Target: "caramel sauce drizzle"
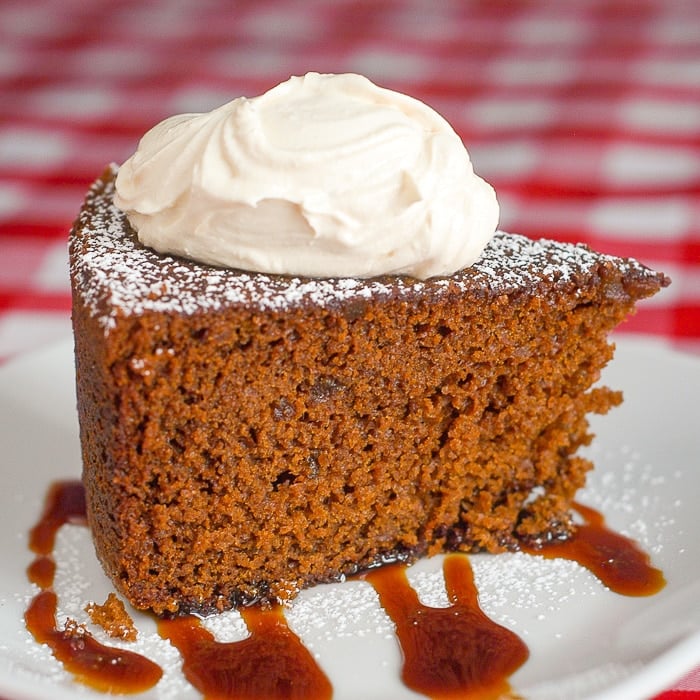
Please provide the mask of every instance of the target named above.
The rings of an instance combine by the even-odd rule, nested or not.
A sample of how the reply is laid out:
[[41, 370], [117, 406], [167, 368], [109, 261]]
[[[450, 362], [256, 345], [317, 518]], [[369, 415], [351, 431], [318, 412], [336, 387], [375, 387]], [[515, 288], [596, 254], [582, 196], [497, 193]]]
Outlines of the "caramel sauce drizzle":
[[445, 584], [451, 605], [446, 608], [434, 608], [423, 605], [408, 581], [404, 565], [394, 565], [371, 571], [363, 576], [377, 591], [382, 606], [394, 622], [403, 657], [402, 679], [405, 685], [436, 700], [446, 700], [452, 698], [494, 700], [511, 692], [507, 678], [525, 662], [529, 654], [528, 649], [517, 635], [488, 618], [479, 607], [478, 596], [469, 559], [462, 555], [453, 554], [446, 557], [444, 563]]
[[32, 599], [25, 613], [25, 624], [37, 642], [48, 645], [53, 654], [78, 681], [102, 692], [135, 693], [144, 691], [154, 686], [162, 677], [162, 669], [147, 658], [132, 652], [101, 644], [82, 626], [67, 624], [64, 629], [58, 629], [56, 621], [57, 597], [52, 589], [56, 567], [52, 555], [57, 531], [63, 524], [70, 523], [86, 526], [85, 500], [83, 486], [78, 480], [54, 483], [48, 493], [44, 510], [37, 525], [30, 532], [29, 547], [37, 555], [27, 570], [28, 578], [42, 590]]
[[158, 620], [159, 633], [179, 650], [183, 659], [183, 671], [187, 679], [207, 698], [234, 698], [238, 700], [283, 699], [326, 700], [332, 697], [332, 687], [328, 679], [318, 666], [310, 653], [288, 626], [281, 607], [277, 605], [267, 609], [256, 607], [241, 608], [240, 612], [251, 634], [241, 641], [225, 643], [217, 642], [212, 634], [202, 626], [199, 619], [193, 616]]
[[[511, 692], [508, 679], [528, 658], [528, 648], [514, 633], [489, 619], [480, 608], [469, 557], [455, 553], [445, 557], [443, 568], [450, 607], [434, 608], [423, 605], [406, 577], [406, 566], [395, 563], [360, 575], [376, 589], [381, 604], [396, 626], [396, 632], [403, 656], [402, 679], [406, 686], [437, 700], [494, 700]], [[332, 685], [298, 637], [289, 628], [280, 605], [267, 608], [251, 607], [240, 610], [250, 634], [243, 641], [219, 643], [194, 615], [158, 621], [158, 632], [181, 652], [185, 677], [209, 700], [224, 698], [241, 700], [326, 699], [332, 696]], [[161, 667], [141, 655], [99, 643], [86, 629], [72, 622], [59, 630], [56, 621], [57, 599], [53, 586], [56, 567], [53, 552], [57, 530], [66, 523], [86, 525], [84, 489], [79, 481], [63, 481], [51, 485], [40, 520], [30, 532], [29, 546], [36, 556], [26, 571], [29, 579], [41, 589], [25, 611], [25, 624], [37, 642], [49, 645], [53, 654], [79, 682], [106, 693], [137, 693], [153, 687], [163, 675]], [[651, 596], [666, 585], [662, 572], [652, 566], [648, 556], [630, 539], [609, 530], [602, 515], [593, 509], [576, 503], [575, 508], [584, 521], [568, 540], [522, 547], [523, 551], [549, 558], [573, 559], [594, 573], [611, 591], [630, 596]]]
[[652, 566], [648, 555], [632, 540], [609, 529], [602, 514], [590, 507], [575, 502], [573, 507], [584, 520], [577, 528], [571, 537], [565, 540], [554, 540], [540, 545], [522, 546], [522, 551], [550, 558], [562, 558], [575, 561], [589, 570], [605, 585], [616, 593], [627, 596], [650, 596], [661, 590], [666, 583], [663, 573]]

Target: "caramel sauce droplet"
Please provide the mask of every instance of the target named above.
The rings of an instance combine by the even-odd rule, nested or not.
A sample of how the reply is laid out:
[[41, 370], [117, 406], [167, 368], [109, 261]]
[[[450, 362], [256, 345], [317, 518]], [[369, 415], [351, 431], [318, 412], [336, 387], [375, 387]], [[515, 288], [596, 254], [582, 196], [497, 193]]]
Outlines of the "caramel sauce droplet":
[[381, 604], [396, 626], [396, 631], [403, 656], [402, 681], [410, 688], [437, 700], [452, 698], [490, 700], [501, 697], [511, 690], [507, 678], [524, 663], [529, 654], [526, 646], [515, 633], [489, 619], [479, 607], [471, 566], [467, 556], [454, 554], [446, 557], [444, 563], [445, 580], [450, 606], [446, 608], [434, 608], [423, 605], [414, 589], [409, 585], [403, 565], [393, 565], [370, 571], [362, 576], [377, 590]]
[[28, 628], [36, 640], [49, 646], [53, 654], [77, 680], [99, 691], [113, 693], [136, 693], [149, 689], [159, 681], [162, 675], [160, 667], [144, 657], [129, 651], [103, 645], [82, 627], [68, 625], [62, 630], [57, 629], [55, 616], [57, 604], [56, 594], [49, 590], [43, 590], [34, 597], [25, 614], [25, 620]]
[[55, 536], [61, 526], [67, 523], [82, 525], [87, 525], [85, 495], [84, 488], [81, 482], [77, 481], [59, 481], [52, 484], [46, 497], [43, 513], [37, 523], [30, 532], [29, 539], [30, 549], [37, 554], [50, 556], [54, 548]]
[[191, 616], [159, 620], [158, 627], [160, 634], [178, 649], [183, 659], [183, 671], [187, 679], [207, 698], [227, 698], [239, 700], [271, 700], [284, 699], [326, 700], [332, 696], [332, 686], [309, 652], [288, 626], [280, 605], [265, 609], [256, 606], [240, 609], [250, 633], [244, 640], [233, 642], [218, 642], [211, 633], [202, 626], [198, 618]]
[[85, 500], [83, 486], [78, 480], [54, 483], [48, 493], [43, 513], [38, 522], [30, 532], [29, 543], [30, 549], [37, 555], [27, 570], [28, 579], [42, 589], [31, 601], [25, 613], [25, 622], [28, 630], [38, 642], [49, 646], [54, 656], [80, 682], [102, 692], [117, 693], [138, 693], [153, 687], [161, 678], [162, 670], [157, 664], [136, 653], [101, 644], [84, 628], [75, 624], [67, 624], [63, 630], [57, 628], [56, 620], [57, 596], [52, 589], [56, 567], [52, 555], [56, 534], [61, 526], [67, 523], [86, 525]]
[[593, 508], [576, 503], [573, 507], [585, 520], [567, 540], [554, 540], [540, 545], [522, 546], [523, 551], [548, 558], [562, 558], [575, 561], [592, 572], [598, 579], [612, 591], [625, 596], [649, 596], [655, 594], [665, 586], [666, 582], [662, 572], [652, 566], [648, 555], [632, 540], [609, 529], [606, 524], [603, 516]]
[[54, 561], [50, 556], [44, 555], [37, 555], [27, 569], [27, 575], [30, 581], [38, 586], [42, 589], [47, 589], [52, 587], [55, 576], [56, 566]]

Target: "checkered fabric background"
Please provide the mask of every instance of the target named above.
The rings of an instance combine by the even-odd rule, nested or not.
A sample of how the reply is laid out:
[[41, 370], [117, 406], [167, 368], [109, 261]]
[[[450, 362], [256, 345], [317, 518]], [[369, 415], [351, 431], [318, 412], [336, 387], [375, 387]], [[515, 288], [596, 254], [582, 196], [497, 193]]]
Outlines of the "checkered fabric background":
[[[66, 234], [89, 184], [109, 161], [121, 162], [132, 153], [142, 132], [164, 117], [177, 112], [207, 110], [239, 95], [255, 96], [294, 73], [359, 71], [381, 85], [420, 97], [447, 117], [464, 139], [479, 173], [495, 185], [502, 205], [501, 228], [534, 236], [586, 242], [605, 252], [633, 256], [673, 277], [672, 286], [645, 304], [624, 331], [658, 334], [693, 353], [700, 350], [700, 1], [689, 0], [0, 0], [0, 361], [70, 334]], [[700, 669], [664, 695], [664, 699], [700, 697]]]

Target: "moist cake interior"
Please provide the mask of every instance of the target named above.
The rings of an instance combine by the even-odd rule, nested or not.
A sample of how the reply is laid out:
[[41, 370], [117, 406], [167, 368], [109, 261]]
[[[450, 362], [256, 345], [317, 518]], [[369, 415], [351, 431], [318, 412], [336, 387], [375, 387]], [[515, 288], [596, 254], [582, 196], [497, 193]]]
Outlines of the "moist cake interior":
[[497, 552], [517, 548], [520, 541], [565, 537], [571, 530], [570, 504], [591, 466], [576, 450], [591, 440], [586, 414], [603, 413], [622, 400], [619, 393], [595, 384], [614, 350], [607, 336], [633, 309], [635, 302], [658, 291], [669, 279], [632, 260], [601, 255], [583, 247], [498, 232], [475, 265], [446, 278], [303, 279], [221, 269], [157, 253], [141, 245], [122, 213], [112, 204], [114, 167], [92, 187], [71, 234], [70, 249], [79, 418], [88, 514], [99, 558], [114, 583], [133, 605], [163, 614], [215, 611], [258, 601], [290, 599], [303, 587], [340, 578], [380, 563], [449, 550]]

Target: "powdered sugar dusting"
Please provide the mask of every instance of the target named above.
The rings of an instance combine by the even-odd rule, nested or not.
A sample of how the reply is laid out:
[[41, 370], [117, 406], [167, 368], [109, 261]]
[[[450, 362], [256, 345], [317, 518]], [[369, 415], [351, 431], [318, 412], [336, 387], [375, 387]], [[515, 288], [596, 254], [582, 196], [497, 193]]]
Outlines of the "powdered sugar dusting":
[[113, 203], [115, 166], [112, 166], [105, 180], [98, 180], [89, 192], [71, 238], [71, 270], [74, 283], [86, 306], [108, 333], [118, 318], [154, 312], [191, 315], [197, 312], [208, 312], [232, 305], [245, 305], [256, 309], [281, 311], [306, 304], [324, 307], [357, 300], [394, 296], [439, 295], [472, 290], [479, 296], [509, 294], [530, 288], [534, 285], [568, 286], [590, 275], [596, 267], [612, 262], [624, 273], [653, 277], [657, 274], [633, 260], [624, 260], [595, 253], [586, 247], [543, 240], [536, 241], [520, 236], [498, 231], [478, 262], [448, 278], [434, 278], [424, 281], [406, 277], [382, 277], [370, 279], [341, 278], [317, 279], [269, 275], [217, 268], [157, 253], [141, 245], [131, 231], [124, 215]]

